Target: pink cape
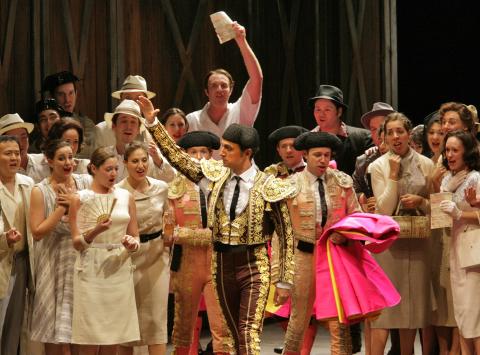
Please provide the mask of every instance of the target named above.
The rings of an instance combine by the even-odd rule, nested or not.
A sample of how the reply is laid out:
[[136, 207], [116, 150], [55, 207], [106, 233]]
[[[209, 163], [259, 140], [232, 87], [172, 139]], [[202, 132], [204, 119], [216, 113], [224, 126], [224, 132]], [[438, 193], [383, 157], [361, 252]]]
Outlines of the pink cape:
[[[324, 231], [318, 242], [317, 251], [316, 282], [316, 297], [314, 307], [314, 313], [317, 319], [337, 319], [344, 323], [370, 317], [379, 314], [382, 309], [397, 305], [402, 298], [384, 272], [368, 252], [378, 253], [388, 248], [397, 238], [400, 230], [398, 225], [391, 217], [382, 215], [363, 213], [354, 213], [344, 218]], [[346, 246], [333, 244], [328, 238], [332, 232], [340, 233], [351, 241]], [[360, 242], [365, 240], [366, 244]]]

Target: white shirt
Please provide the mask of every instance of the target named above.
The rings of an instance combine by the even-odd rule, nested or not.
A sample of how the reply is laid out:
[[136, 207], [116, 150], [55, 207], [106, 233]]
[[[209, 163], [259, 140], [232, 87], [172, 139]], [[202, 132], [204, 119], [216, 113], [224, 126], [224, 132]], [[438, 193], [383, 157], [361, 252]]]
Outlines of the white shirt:
[[223, 194], [223, 200], [225, 208], [226, 213], [229, 214], [235, 187], [237, 181], [234, 176], [240, 176], [239, 184], [240, 188], [239, 198], [236, 207], [235, 211], [236, 217], [247, 207], [249, 199], [249, 194], [250, 190], [253, 186], [256, 175], [258, 171], [256, 167], [252, 165], [251, 167], [241, 174], [237, 175], [232, 173], [230, 177], [225, 186]]
[[319, 180], [318, 182], [319, 177], [322, 180], [324, 188], [325, 194], [325, 198], [327, 206], [327, 211], [329, 203], [327, 191], [324, 176], [318, 177], [314, 175], [309, 171], [306, 168], [304, 171], [309, 184], [312, 188], [315, 201], [316, 213], [316, 222], [321, 225], [322, 221], [322, 216], [321, 201], [320, 194], [318, 188]]
[[[261, 102], [261, 97], [257, 103], [253, 104], [245, 85], [241, 96], [236, 102], [227, 104], [227, 110], [224, 115], [217, 124], [212, 121], [208, 114], [209, 102], [200, 110], [192, 112], [187, 115], [187, 120], [189, 124], [189, 131], [195, 131], [202, 130], [212, 132], [221, 138], [226, 128], [233, 123], [237, 123], [252, 127], [258, 114]], [[219, 160], [219, 151], [213, 151], [213, 158]]]
[[[164, 181], [168, 183], [172, 181], [175, 176], [175, 172], [174, 170], [165, 158], [162, 157], [163, 162], [161, 167], [156, 166], [151, 156], [149, 154], [148, 159], [148, 168], [147, 175], [156, 179]], [[128, 171], [124, 164], [124, 155], [118, 153], [115, 145], [110, 147], [115, 153], [117, 158], [119, 168], [115, 183], [118, 183], [125, 178], [128, 177]]]

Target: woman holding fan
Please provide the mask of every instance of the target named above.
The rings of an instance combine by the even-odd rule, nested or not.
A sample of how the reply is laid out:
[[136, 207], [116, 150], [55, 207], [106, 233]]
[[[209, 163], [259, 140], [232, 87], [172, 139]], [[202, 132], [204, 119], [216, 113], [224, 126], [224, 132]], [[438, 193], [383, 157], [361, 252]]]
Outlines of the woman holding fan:
[[74, 271], [74, 293], [72, 331], [72, 343], [80, 345], [79, 350], [80, 355], [95, 354], [100, 350], [102, 354], [116, 354], [118, 344], [139, 340], [139, 329], [135, 298], [133, 276], [133, 266], [130, 254], [137, 251], [139, 247], [135, 202], [129, 191], [114, 186], [118, 171], [118, 163], [115, 152], [107, 148], [99, 148], [93, 152], [88, 170], [93, 177], [91, 189], [79, 191], [71, 203], [69, 216], [74, 247], [78, 250]]

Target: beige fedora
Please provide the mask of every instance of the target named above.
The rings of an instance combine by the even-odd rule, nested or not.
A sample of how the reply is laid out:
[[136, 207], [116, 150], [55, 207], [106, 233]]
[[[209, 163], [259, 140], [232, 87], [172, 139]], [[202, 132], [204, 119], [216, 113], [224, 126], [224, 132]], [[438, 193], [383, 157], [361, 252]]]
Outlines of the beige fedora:
[[157, 95], [155, 93], [147, 90], [147, 85], [146, 81], [142, 76], [138, 75], [129, 75], [124, 81], [120, 90], [116, 91], [112, 93], [112, 97], [117, 99], [121, 99], [120, 94], [130, 92], [142, 92], [146, 94], [149, 100]]
[[145, 129], [143, 124], [143, 117], [142, 117], [139, 105], [135, 101], [126, 99], [121, 101], [119, 105], [114, 109], [116, 110], [112, 113], [108, 113], [108, 112], [104, 114], [104, 119], [107, 125], [107, 127], [112, 128], [112, 120], [115, 114], [126, 114], [135, 117], [139, 120], [140, 124], [140, 131], [143, 131]]
[[30, 133], [31, 133], [34, 127], [33, 123], [26, 122], [22, 119], [18, 113], [13, 113], [15, 114], [7, 114], [0, 118], [0, 135], [3, 135], [4, 133], [14, 129], [21, 128], [25, 128], [29, 134]]

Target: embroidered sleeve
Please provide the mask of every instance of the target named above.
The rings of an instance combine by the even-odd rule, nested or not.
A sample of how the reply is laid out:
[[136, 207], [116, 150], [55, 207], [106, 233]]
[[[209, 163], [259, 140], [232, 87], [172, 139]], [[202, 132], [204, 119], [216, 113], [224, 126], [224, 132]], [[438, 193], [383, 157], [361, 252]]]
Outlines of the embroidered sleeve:
[[180, 149], [166, 131], [162, 124], [158, 123], [152, 126], [147, 126], [147, 128], [151, 134], [155, 142], [159, 148], [162, 154], [170, 163], [174, 168], [178, 170], [190, 180], [196, 183], [200, 181], [204, 176], [199, 163], [194, 160], [186, 153]]

